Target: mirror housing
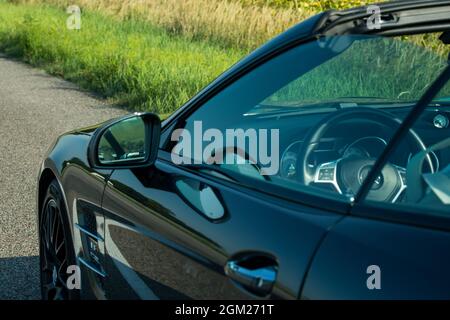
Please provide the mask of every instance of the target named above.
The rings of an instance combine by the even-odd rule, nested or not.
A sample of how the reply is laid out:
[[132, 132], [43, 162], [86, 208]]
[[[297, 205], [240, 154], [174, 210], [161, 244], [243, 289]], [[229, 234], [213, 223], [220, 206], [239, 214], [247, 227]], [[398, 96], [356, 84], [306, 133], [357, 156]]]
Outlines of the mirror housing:
[[160, 140], [161, 122], [158, 116], [153, 113], [135, 113], [108, 122], [97, 129], [94, 133], [89, 144], [88, 151], [88, 159], [92, 168], [103, 169], [122, 169], [147, 167], [153, 165], [156, 159], [159, 147]]

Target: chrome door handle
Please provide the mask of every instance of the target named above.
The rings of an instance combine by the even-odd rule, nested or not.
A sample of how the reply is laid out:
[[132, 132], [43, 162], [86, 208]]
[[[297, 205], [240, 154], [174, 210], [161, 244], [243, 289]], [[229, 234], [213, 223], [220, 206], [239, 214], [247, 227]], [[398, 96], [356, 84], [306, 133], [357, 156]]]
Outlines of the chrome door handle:
[[246, 268], [239, 265], [239, 262], [233, 261], [228, 261], [225, 267], [225, 274], [230, 278], [234, 280], [248, 289], [257, 293], [260, 294], [266, 295], [270, 293], [276, 280], [277, 272], [277, 266], [268, 266], [252, 269]]

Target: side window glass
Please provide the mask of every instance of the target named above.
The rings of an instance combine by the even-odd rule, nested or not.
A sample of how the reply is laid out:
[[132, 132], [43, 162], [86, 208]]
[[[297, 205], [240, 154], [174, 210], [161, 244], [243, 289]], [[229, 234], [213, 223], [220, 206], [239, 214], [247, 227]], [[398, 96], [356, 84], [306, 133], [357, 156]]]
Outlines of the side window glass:
[[[344, 201], [351, 202], [403, 119], [437, 76], [447, 66], [447, 58], [417, 43], [403, 39], [372, 36], [350, 35], [306, 43], [291, 49], [271, 59], [240, 78], [212, 98], [186, 118], [182, 127], [172, 131], [169, 151], [175, 164], [203, 165], [216, 165], [214, 169], [225, 170], [234, 177], [244, 177], [241, 183], [252, 183], [251, 187], [261, 188], [268, 183], [278, 188], [269, 189], [288, 197], [288, 189]], [[375, 199], [392, 201], [400, 194], [395, 187], [400, 181], [395, 178], [404, 176], [406, 163], [401, 162], [388, 168], [389, 174], [385, 181], [380, 181]]]

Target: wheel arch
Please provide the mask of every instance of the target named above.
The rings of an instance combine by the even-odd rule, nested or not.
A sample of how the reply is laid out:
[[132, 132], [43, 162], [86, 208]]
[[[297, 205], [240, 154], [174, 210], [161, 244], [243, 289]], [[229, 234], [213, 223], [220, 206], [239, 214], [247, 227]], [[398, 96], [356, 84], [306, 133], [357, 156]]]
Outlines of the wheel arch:
[[38, 184], [37, 202], [38, 216], [39, 220], [42, 209], [45, 193], [47, 189], [53, 180], [57, 180], [56, 176], [51, 169], [47, 168], [41, 173]]
[[[57, 174], [49, 167], [45, 167], [42, 171], [39, 177], [38, 183], [37, 198], [37, 219], [38, 233], [39, 231], [39, 226], [41, 215], [43, 204], [45, 198], [46, 192], [52, 181], [56, 181], [61, 191], [65, 208], [67, 215], [70, 211], [69, 210], [65, 192], [60, 180], [59, 179]], [[69, 229], [71, 233], [73, 232], [71, 224], [69, 225]], [[70, 217], [67, 217], [69, 222], [71, 221]]]

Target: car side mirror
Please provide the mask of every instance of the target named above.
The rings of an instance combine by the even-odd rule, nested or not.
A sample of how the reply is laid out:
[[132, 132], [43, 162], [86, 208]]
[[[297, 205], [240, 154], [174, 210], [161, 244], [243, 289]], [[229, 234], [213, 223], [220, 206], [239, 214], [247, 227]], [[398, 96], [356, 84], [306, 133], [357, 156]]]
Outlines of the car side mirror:
[[95, 131], [90, 143], [88, 151], [88, 156], [90, 164], [94, 168], [115, 169], [144, 167], [152, 165], [156, 159], [159, 146], [161, 123], [159, 118], [156, 114], [150, 113], [135, 113], [107, 123], [102, 126]]

